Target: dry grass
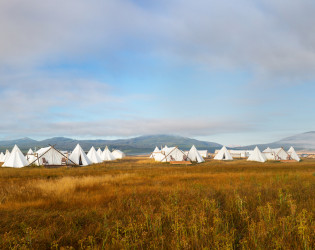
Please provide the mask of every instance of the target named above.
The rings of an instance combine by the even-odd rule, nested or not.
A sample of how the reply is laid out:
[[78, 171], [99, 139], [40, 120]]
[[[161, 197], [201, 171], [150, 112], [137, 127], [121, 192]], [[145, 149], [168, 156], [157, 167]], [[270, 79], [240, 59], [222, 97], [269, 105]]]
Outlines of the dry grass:
[[54, 248], [97, 249], [136, 248], [171, 249], [175, 248], [202, 249], [315, 249], [315, 244], [315, 160], [307, 159], [299, 163], [289, 163], [271, 162], [264, 164], [248, 162], [241, 160], [230, 162], [208, 161], [201, 165], [179, 166], [156, 163], [141, 157], [135, 157], [124, 160], [79, 168], [44, 169], [39, 167], [19, 169], [0, 168], [0, 245], [2, 249]]

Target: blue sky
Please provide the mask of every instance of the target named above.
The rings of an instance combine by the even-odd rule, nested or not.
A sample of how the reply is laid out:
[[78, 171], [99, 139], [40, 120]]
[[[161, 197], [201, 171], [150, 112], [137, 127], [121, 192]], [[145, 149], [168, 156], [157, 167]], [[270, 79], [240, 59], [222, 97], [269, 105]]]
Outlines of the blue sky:
[[27, 137], [39, 139], [55, 136], [65, 136], [75, 138], [123, 138], [149, 134], [175, 134], [232, 145], [241, 145], [270, 142], [298, 133], [315, 130], [315, 104], [314, 100], [315, 86], [315, 3], [309, 0], [295, 1], [259, 1], [195, 0], [150, 1], [138, 0], [91, 0], [47, 1], [31, 0], [26, 3], [21, 0], [0, 2], [0, 114], [2, 118], [0, 125], [0, 139]]

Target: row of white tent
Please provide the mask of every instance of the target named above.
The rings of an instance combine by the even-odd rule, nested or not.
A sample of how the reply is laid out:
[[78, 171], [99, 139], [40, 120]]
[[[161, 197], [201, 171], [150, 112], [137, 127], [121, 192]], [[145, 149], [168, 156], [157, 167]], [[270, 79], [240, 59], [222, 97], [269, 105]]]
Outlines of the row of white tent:
[[[163, 162], [170, 162], [175, 161], [173, 162], [185, 161], [189, 161], [194, 162], [201, 163], [205, 161], [201, 155], [201, 153], [197, 150], [195, 146], [193, 145], [191, 149], [189, 151], [185, 152], [181, 150], [177, 147], [168, 147], [166, 146], [160, 150], [157, 146], [149, 157], [152, 158], [156, 161]], [[207, 156], [207, 152], [203, 151], [202, 153]]]
[[107, 146], [105, 148], [103, 152], [100, 148], [96, 151], [94, 147], [92, 147], [87, 154], [84, 151], [80, 145], [78, 144], [69, 156], [67, 152], [63, 152], [58, 150], [52, 146], [42, 148], [34, 153], [32, 149], [29, 150], [25, 157], [20, 150], [16, 144], [11, 153], [7, 149], [5, 154], [0, 153], [0, 162], [4, 162], [3, 163], [2, 167], [12, 167], [19, 168], [34, 164], [37, 165], [49, 165], [53, 166], [72, 165], [76, 165], [85, 166], [106, 161], [111, 161], [124, 158], [126, 155], [122, 151], [118, 150], [110, 151]]
[[[269, 147], [262, 152], [260, 151], [258, 147], [257, 147], [252, 151], [247, 151], [249, 156], [248, 157], [247, 161], [265, 162], [268, 160], [279, 160], [277, 161], [286, 160], [294, 160], [299, 162], [300, 158], [293, 147], [290, 148], [287, 152], [282, 148], [271, 149]], [[233, 160], [233, 158], [231, 153], [224, 145], [223, 148], [215, 155], [214, 159], [217, 160]], [[235, 150], [233, 150], [233, 153], [236, 153]]]
[[[283, 148], [271, 149], [269, 147], [262, 152], [261, 152], [257, 146], [254, 150], [248, 151], [241, 151], [233, 150], [229, 151], [224, 145], [221, 150], [218, 151], [213, 160], [233, 160], [232, 154], [236, 155], [240, 155], [244, 158], [246, 157], [248, 161], [265, 162], [268, 160], [291, 160], [300, 161], [300, 159], [294, 148], [292, 147], [286, 152]], [[157, 146], [151, 154], [149, 158], [153, 158], [156, 161], [162, 162], [183, 161], [190, 161], [200, 163], [204, 162], [204, 160], [200, 153], [193, 144], [191, 149], [185, 152], [181, 150], [177, 147], [168, 147], [166, 146], [160, 150]]]

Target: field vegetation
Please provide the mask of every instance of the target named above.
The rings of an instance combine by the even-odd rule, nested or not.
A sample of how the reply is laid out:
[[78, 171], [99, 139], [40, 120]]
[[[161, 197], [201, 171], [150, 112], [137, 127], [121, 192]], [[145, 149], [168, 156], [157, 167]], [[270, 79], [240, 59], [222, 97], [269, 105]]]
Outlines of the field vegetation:
[[315, 159], [306, 159], [299, 163], [290, 163], [270, 162], [262, 164], [238, 160], [231, 162], [219, 162], [211, 160], [199, 165], [177, 166], [152, 162], [146, 158], [130, 157], [124, 160], [78, 168], [46, 169], [42, 167], [29, 167], [21, 169], [0, 168], [0, 249], [156, 249], [315, 249]]

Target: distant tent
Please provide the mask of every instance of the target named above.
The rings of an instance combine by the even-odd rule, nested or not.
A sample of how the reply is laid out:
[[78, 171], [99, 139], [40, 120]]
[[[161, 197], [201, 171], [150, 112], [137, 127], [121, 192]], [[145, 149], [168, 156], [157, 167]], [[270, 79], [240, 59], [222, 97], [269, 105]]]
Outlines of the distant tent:
[[102, 148], [98, 148], [97, 153], [102, 160], [102, 155], [103, 153], [101, 149]]
[[191, 161], [201, 163], [205, 161], [200, 154], [194, 145], [193, 145], [191, 149], [190, 150], [187, 155], [188, 157]]
[[218, 152], [214, 158], [216, 160], [233, 160], [232, 156], [231, 155], [228, 151], [224, 145], [221, 150]]
[[156, 146], [153, 152], [151, 153], [150, 158], [154, 158], [154, 156], [156, 153], [160, 153], [160, 151], [158, 147]]
[[27, 153], [27, 155], [33, 155], [34, 153], [32, 149], [30, 148]]
[[42, 148], [37, 151], [32, 155], [30, 155], [30, 161], [29, 159], [30, 164], [49, 166], [59, 166], [71, 164], [71, 165], [75, 165], [75, 163], [69, 160], [67, 156], [65, 155], [60, 151], [54, 148], [53, 146], [49, 146], [49, 147]]
[[267, 160], [266, 156], [263, 154], [261, 152], [257, 146], [256, 147], [247, 160], [248, 161], [264, 162]]
[[198, 150], [199, 153], [203, 158], [207, 158], [208, 156], [208, 150]]
[[286, 160], [290, 159], [290, 157], [288, 153], [282, 148], [270, 149], [268, 146], [268, 148], [263, 151], [263, 152], [268, 160]]
[[4, 162], [4, 158], [5, 156], [2, 151], [0, 154], [0, 162]]
[[96, 164], [97, 163], [101, 163], [102, 161], [101, 156], [100, 158], [94, 147], [92, 146], [90, 150], [87, 155], [91, 162]]
[[190, 161], [189, 157], [182, 151], [176, 147], [172, 147], [170, 148], [163, 148], [165, 149], [162, 152], [162, 154], [166, 155], [164, 157], [161, 161], [162, 162], [181, 161]]
[[300, 161], [302, 160], [300, 158], [293, 147], [291, 146], [287, 153], [289, 154], [290, 158], [299, 162]]
[[4, 156], [3, 161], [4, 162], [9, 158], [11, 153], [10, 152], [9, 150], [6, 150], [6, 152]]
[[29, 165], [29, 164], [20, 150], [17, 145], [15, 145], [8, 159], [6, 159], [6, 160], [2, 166], [5, 167], [21, 168], [26, 166]]
[[92, 163], [87, 156], [79, 144], [77, 144], [77, 145], [71, 154], [69, 158], [69, 159], [77, 165], [84, 166], [86, 166], [92, 164]]
[[106, 146], [103, 152], [102, 157], [103, 161], [111, 161], [116, 160], [115, 156], [111, 153], [107, 146]]
[[117, 159], [121, 159], [125, 157], [126, 157], [125, 153], [121, 152], [123, 151], [118, 150], [114, 150], [112, 153], [113, 156]]

